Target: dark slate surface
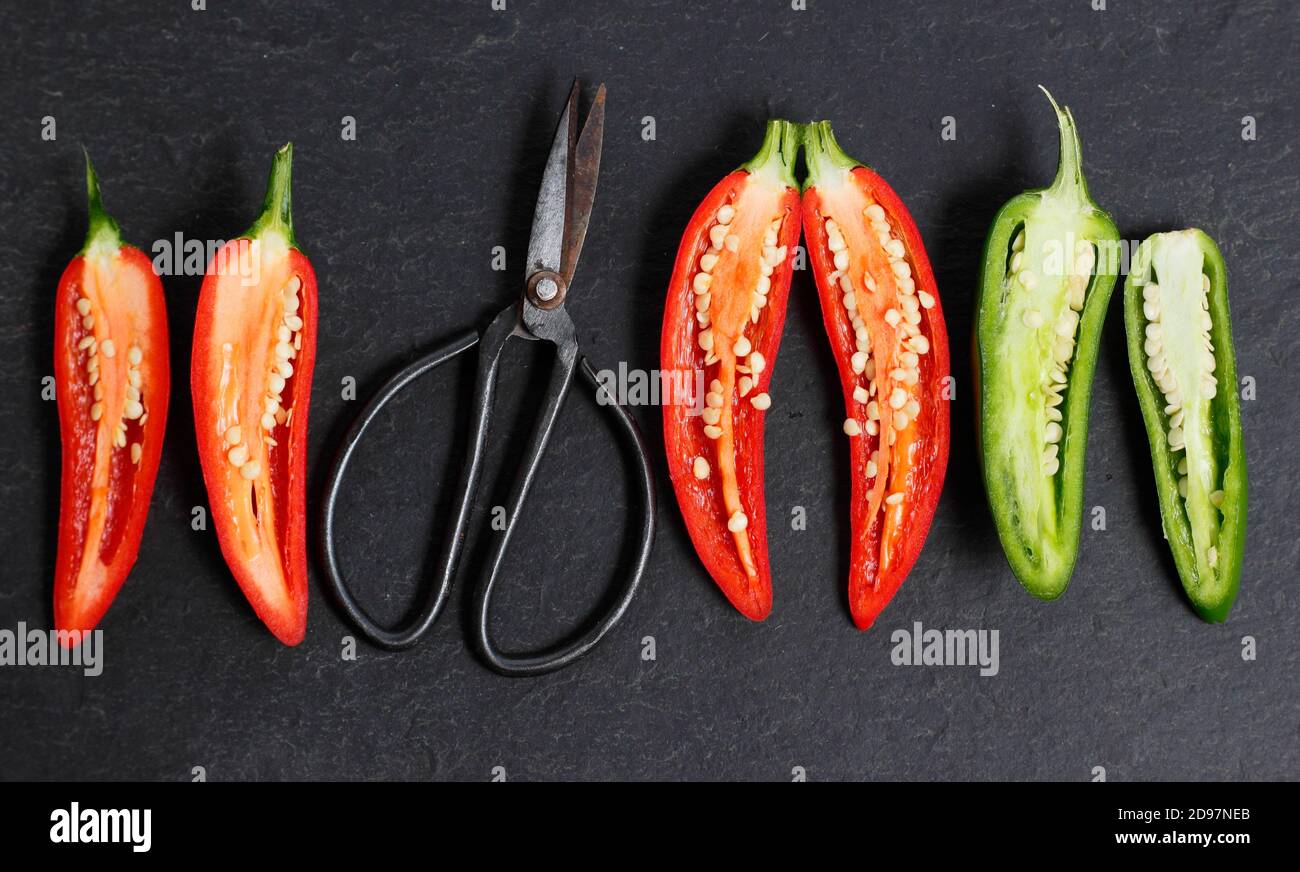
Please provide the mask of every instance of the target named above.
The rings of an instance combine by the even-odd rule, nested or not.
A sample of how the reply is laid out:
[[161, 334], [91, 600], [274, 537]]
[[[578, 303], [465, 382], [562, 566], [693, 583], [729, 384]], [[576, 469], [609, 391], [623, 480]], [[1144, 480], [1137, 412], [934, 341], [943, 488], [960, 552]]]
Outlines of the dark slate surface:
[[[911, 206], [937, 268], [959, 386], [949, 479], [924, 557], [875, 630], [859, 634], [846, 615], [847, 477], [837, 388], [809, 275], [798, 274], [773, 390], [767, 445], [776, 607], [766, 624], [751, 625], [726, 605], [696, 561], [661, 471], [660, 532], [643, 594], [606, 645], [572, 670], [536, 680], [508, 681], [485, 670], [466, 649], [461, 597], [423, 645], [398, 655], [361, 645], [357, 661], [340, 658], [346, 627], [314, 572], [307, 641], [290, 651], [259, 625], [225, 569], [212, 533], [190, 530], [191, 507], [204, 504], [186, 388], [197, 277], [167, 278], [175, 386], [164, 460], [138, 565], [104, 623], [107, 668], [97, 679], [70, 669], [0, 668], [0, 777], [188, 780], [200, 765], [211, 779], [487, 779], [500, 766], [511, 779], [788, 779], [798, 766], [812, 779], [1090, 779], [1247, 779], [1300, 777], [1297, 569], [1297, 230], [1296, 9], [1282, 0], [1232, 3], [954, 3], [734, 3], [471, 3], [184, 4], [10, 4], [0, 54], [0, 328], [2, 628], [48, 624], [58, 492], [56, 409], [39, 394], [51, 364], [53, 286], [84, 233], [79, 146], [92, 150], [111, 208], [131, 241], [229, 237], [252, 221], [273, 149], [294, 139], [296, 228], [321, 277], [321, 331], [310, 446], [317, 488], [353, 404], [340, 398], [346, 376], [368, 392], [400, 359], [494, 313], [515, 294], [546, 140], [572, 76], [609, 83], [609, 112], [600, 195], [570, 307], [586, 351], [601, 365], [655, 366], [664, 288], [684, 221], [711, 185], [756, 149], [767, 114], [835, 120], [842, 144], [885, 174]], [[1242, 404], [1253, 487], [1243, 591], [1227, 625], [1203, 625], [1186, 604], [1162, 540], [1146, 445], [1127, 368], [1117, 293], [1097, 374], [1085, 502], [1106, 508], [1107, 530], [1085, 530], [1073, 586], [1057, 603], [1035, 602], [1015, 583], [1000, 553], [975, 469], [968, 341], [981, 240], [999, 204], [1054, 172], [1056, 133], [1039, 81], [1077, 112], [1091, 189], [1128, 238], [1194, 224], [1217, 238], [1229, 263], [1240, 372], [1256, 381], [1258, 399]], [[501, 639], [516, 645], [554, 640], [599, 598], [623, 551], [628, 485], [592, 403], [569, 406], [510, 563], [518, 580], [502, 600]], [[386, 617], [399, 616], [416, 589], [404, 580], [423, 560], [455, 460], [452, 415], [465, 410], [465, 368], [430, 380], [383, 424], [344, 507], [349, 564]], [[892, 666], [890, 633], [919, 621], [930, 627], [999, 630], [1001, 672]], [[517, 348], [498, 446], [520, 437], [546, 356]], [[662, 466], [657, 410], [637, 410]], [[506, 246], [511, 271], [490, 270], [494, 245]], [[794, 506], [807, 507], [807, 530], [783, 524]], [[942, 117], [957, 119], [957, 141], [940, 140]], [[44, 115], [57, 118], [57, 141], [41, 141]], [[344, 115], [357, 118], [356, 142], [339, 137]], [[1245, 636], [1258, 641], [1258, 660], [1242, 659]], [[657, 139], [641, 139], [643, 117], [654, 116]], [[1242, 140], [1246, 115], [1257, 120], [1257, 140]], [[657, 660], [641, 659], [644, 638], [654, 637]]]

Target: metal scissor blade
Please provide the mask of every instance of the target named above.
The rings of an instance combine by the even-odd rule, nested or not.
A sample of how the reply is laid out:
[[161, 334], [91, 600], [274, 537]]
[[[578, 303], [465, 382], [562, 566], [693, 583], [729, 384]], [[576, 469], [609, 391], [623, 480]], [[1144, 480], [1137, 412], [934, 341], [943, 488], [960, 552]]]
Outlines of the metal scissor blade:
[[568, 210], [561, 274], [567, 284], [571, 284], [577, 261], [584, 242], [593, 205], [599, 170], [603, 140], [603, 127], [605, 104], [605, 86], [600, 84], [571, 158], [572, 180]]
[[576, 126], [576, 105], [580, 83], [575, 80], [554, 136], [537, 201], [528, 250], [527, 276], [542, 270], [560, 272], [564, 248], [566, 208], [568, 200], [570, 154]]

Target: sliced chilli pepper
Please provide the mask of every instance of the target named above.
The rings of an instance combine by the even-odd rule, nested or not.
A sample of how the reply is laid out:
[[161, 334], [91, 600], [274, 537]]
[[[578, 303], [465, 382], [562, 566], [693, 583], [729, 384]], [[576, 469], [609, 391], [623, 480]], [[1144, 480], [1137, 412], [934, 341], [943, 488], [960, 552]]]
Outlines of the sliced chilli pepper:
[[697, 208], [682, 238], [668, 291], [661, 345], [662, 373], [666, 385], [689, 388], [701, 377], [703, 389], [693, 397], [671, 396], [663, 406], [668, 470], [691, 538], [707, 570], [732, 604], [746, 617], [762, 621], [771, 611], [772, 595], [766, 533], [763, 442], [765, 414], [771, 403], [768, 388], [783, 326], [795, 247], [800, 233], [799, 195], [792, 171], [799, 147], [800, 125], [780, 120], [768, 121], [764, 144], [754, 159], [723, 179]]
[[1111, 218], [1091, 200], [1082, 172], [1080, 144], [1073, 115], [1052, 101], [1060, 132], [1060, 164], [1052, 186], [1019, 194], [1001, 208], [987, 237], [975, 334], [975, 346], [980, 418], [978, 429], [985, 485], [1001, 543], [1014, 574], [1031, 594], [1050, 601], [1065, 591], [1076, 561], [1082, 522], [1084, 470], [1091, 388], [1102, 328], [1118, 268], [1119, 234]]
[[308, 596], [305, 521], [305, 474], [308, 416], [317, 327], [317, 285], [310, 261], [297, 249], [293, 234], [290, 193], [292, 144], [276, 153], [262, 213], [248, 232], [220, 249], [209, 264], [198, 304], [192, 360], [191, 380], [197, 441], [214, 523], [224, 557], [258, 616], [281, 642], [294, 646], [304, 639]]
[[169, 397], [168, 334], [163, 288], [149, 258], [141, 250], [123, 243], [117, 223], [105, 213], [94, 169], [87, 158], [86, 171], [90, 220], [85, 246], [66, 268], [58, 285], [55, 315], [55, 376], [62, 448], [61, 499], [53, 617], [65, 643], [74, 644], [102, 618], [136, 560], [161, 455]]
[[852, 492], [849, 600], [853, 619], [860, 629], [869, 628], [900, 587], [920, 554], [936, 508], [946, 471], [950, 439], [948, 387], [949, 355], [947, 335], [934, 277], [919, 232], [904, 204], [884, 179], [840, 150], [828, 121], [808, 125], [805, 136], [805, 159], [809, 174], [803, 197], [805, 233], [826, 327], [839, 370], [847, 411], [843, 430], [850, 438]]
[[1246, 525], [1247, 479], [1225, 268], [1221, 253], [1213, 240], [1199, 229], [1155, 234], [1140, 246], [1125, 284], [1125, 319], [1131, 369], [1149, 438], [1165, 537], [1169, 543], [1181, 581], [1197, 613], [1207, 622], [1225, 621], [1239, 588]]

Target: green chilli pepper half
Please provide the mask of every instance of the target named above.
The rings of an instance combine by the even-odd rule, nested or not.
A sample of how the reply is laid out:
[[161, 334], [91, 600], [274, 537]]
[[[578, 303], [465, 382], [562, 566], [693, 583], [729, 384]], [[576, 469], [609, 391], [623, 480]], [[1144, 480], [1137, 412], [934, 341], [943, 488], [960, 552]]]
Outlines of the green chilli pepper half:
[[1050, 601], [1066, 589], [1076, 561], [1082, 521], [1084, 469], [1091, 387], [1101, 332], [1118, 270], [1120, 247], [1116, 224], [1090, 197], [1082, 172], [1080, 145], [1074, 118], [1048, 95], [1059, 125], [1060, 155], [1058, 171], [1050, 187], [1026, 191], [1007, 202], [997, 214], [986, 243], [974, 343], [979, 419], [980, 454], [987, 494], [1004, 551], [1015, 576], [1031, 594]]
[[1197, 613], [1208, 622], [1224, 621], [1238, 593], [1246, 528], [1247, 478], [1224, 262], [1215, 241], [1198, 229], [1155, 234], [1139, 246], [1125, 284], [1124, 305], [1130, 364], [1150, 443], [1163, 526], [1181, 581]]

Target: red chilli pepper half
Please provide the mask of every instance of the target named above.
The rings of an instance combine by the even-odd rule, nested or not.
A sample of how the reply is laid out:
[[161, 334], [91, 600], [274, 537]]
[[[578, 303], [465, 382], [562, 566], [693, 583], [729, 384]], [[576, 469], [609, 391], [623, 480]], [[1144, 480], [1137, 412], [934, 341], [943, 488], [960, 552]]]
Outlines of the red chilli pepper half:
[[949, 348], [933, 273], [919, 233], [906, 207], [888, 184], [872, 170], [843, 154], [827, 121], [806, 128], [804, 152], [810, 175], [803, 196], [804, 225], [825, 323], [839, 369], [847, 410], [844, 430], [850, 441], [852, 485], [852, 539], [848, 601], [858, 628], [868, 629], [898, 590], [922, 550], [941, 491], [949, 452]]
[[754, 620], [763, 620], [771, 610], [772, 594], [766, 534], [763, 451], [764, 418], [771, 401], [767, 391], [783, 327], [795, 248], [800, 234], [799, 196], [792, 170], [799, 146], [800, 125], [775, 119], [768, 122], [764, 144], [754, 159], [722, 180], [697, 208], [684, 234], [668, 291], [661, 345], [666, 450], [670, 477], [694, 547], [720, 589], [741, 613]]
[[305, 475], [309, 403], [317, 329], [317, 286], [311, 263], [294, 245], [290, 194], [292, 147], [289, 143], [276, 154], [261, 215], [247, 233], [220, 249], [209, 264], [198, 304], [192, 359], [191, 380], [197, 441], [214, 523], [224, 557], [259, 618], [285, 645], [297, 645], [305, 635], [308, 597], [305, 520]]
[[141, 250], [123, 243], [116, 222], [104, 212], [96, 175], [87, 156], [86, 173], [89, 207], [89, 230], [84, 247], [64, 271], [57, 290], [55, 321], [55, 376], [62, 448], [61, 500], [54, 598], [54, 620], [64, 645], [74, 645], [101, 620], [136, 560], [161, 455], [169, 397], [168, 331], [162, 286], [149, 258]]

